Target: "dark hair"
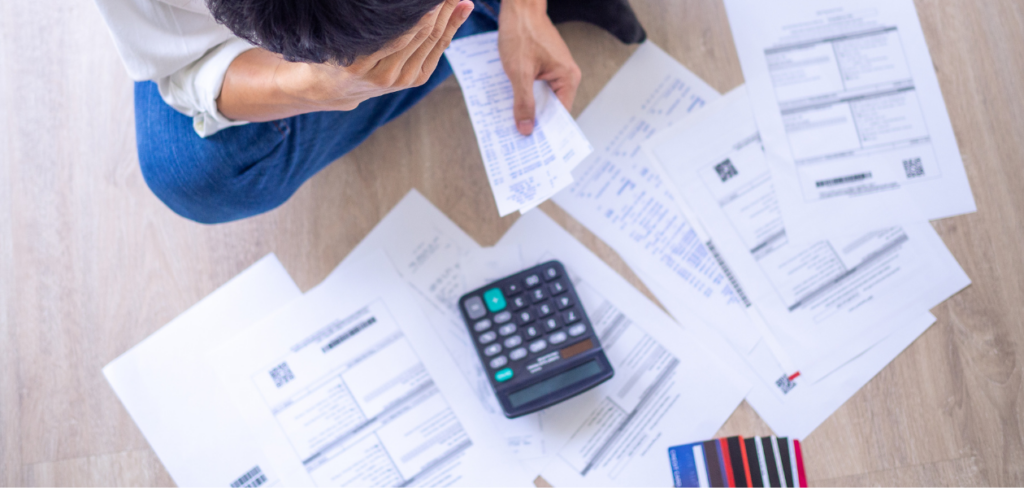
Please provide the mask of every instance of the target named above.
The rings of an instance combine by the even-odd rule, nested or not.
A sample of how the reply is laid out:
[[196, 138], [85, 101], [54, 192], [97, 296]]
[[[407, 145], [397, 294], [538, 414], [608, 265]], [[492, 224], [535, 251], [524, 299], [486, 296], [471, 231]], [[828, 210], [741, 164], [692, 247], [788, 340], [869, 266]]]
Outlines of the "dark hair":
[[332, 62], [345, 66], [351, 65], [356, 58], [375, 52], [410, 29], [427, 13], [444, 0], [207, 0], [207, 5], [216, 21], [227, 27], [236, 35], [262, 48], [283, 55], [286, 60], [317, 63]]

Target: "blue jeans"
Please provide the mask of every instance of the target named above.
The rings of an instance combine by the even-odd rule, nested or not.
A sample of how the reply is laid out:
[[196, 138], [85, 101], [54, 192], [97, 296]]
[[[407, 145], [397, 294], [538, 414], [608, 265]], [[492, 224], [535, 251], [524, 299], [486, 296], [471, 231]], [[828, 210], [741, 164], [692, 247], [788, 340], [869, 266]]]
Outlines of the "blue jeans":
[[[323, 168], [353, 149], [379, 127], [402, 114], [453, 73], [447, 61], [443, 56], [434, 73], [424, 85], [367, 100], [351, 111], [311, 113], [274, 121], [226, 128], [206, 138], [199, 137], [193, 129], [191, 118], [176, 111], [162, 100], [153, 81], [135, 83], [135, 108], [138, 151], [143, 177], [155, 195], [180, 216], [202, 223], [222, 223], [241, 219], [272, 210], [290, 198], [303, 183]], [[457, 33], [456, 38], [497, 29], [498, 0], [475, 0], [475, 10]]]

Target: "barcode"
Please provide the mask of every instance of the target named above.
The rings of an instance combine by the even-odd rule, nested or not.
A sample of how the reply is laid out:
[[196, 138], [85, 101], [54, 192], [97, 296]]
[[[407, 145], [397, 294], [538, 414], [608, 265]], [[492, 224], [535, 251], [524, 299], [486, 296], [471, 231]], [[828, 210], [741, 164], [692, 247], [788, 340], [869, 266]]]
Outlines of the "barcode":
[[266, 483], [267, 479], [266, 476], [262, 472], [259, 466], [256, 466], [230, 484], [231, 488], [253, 488], [258, 487]]
[[731, 270], [720, 255], [712, 241], [707, 241], [706, 246], [716, 261], [717, 261], [726, 277], [739, 297], [746, 307], [750, 307], [751, 303], [745, 294]]
[[859, 181], [868, 179], [872, 177], [872, 173], [870, 172], [841, 177], [828, 180], [816, 181], [816, 187], [833, 186], [841, 184]]
[[922, 158], [903, 159], [903, 165], [907, 178], [913, 178], [923, 176], [925, 174], [921, 159]]
[[785, 374], [775, 382], [778, 387], [779, 387], [783, 394], [785, 394], [792, 390], [797, 384], [789, 378], [790, 377]]
[[279, 388], [293, 379], [294, 379], [294, 374], [290, 369], [286, 362], [273, 368], [270, 372], [270, 374], [275, 384], [275, 386]]
[[738, 175], [738, 172], [732, 163], [730, 159], [726, 159], [726, 160], [714, 166], [716, 172], [723, 183], [734, 177]]

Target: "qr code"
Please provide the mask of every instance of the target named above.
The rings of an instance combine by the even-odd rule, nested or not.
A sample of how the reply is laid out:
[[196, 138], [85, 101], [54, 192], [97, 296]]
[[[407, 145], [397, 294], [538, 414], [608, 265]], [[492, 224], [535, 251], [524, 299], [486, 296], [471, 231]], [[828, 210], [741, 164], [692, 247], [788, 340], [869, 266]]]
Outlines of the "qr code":
[[907, 178], [913, 178], [923, 176], [925, 174], [921, 159], [922, 158], [903, 159], [903, 165]]
[[270, 372], [270, 374], [275, 384], [275, 386], [279, 388], [295, 378], [293, 374], [286, 362], [273, 368]]
[[796, 383], [790, 379], [790, 377], [784, 374], [774, 383], [779, 387], [783, 394], [785, 394], [792, 390], [796, 385]]
[[723, 183], [727, 181], [739, 173], [729, 159], [726, 160], [718, 164], [714, 167], [719, 177]]

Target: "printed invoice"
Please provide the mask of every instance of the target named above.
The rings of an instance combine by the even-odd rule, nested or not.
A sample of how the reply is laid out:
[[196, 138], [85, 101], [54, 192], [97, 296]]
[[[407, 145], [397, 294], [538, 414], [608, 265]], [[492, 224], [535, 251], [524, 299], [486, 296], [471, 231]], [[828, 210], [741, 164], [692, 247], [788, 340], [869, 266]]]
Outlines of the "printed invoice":
[[935, 219], [976, 211], [975, 204], [917, 14], [912, 0], [726, 0], [725, 4], [759, 128], [779, 192], [778, 199], [791, 235], [811, 234], [821, 229], [832, 235], [871, 230], [895, 224]]
[[534, 132], [529, 136], [522, 136], [516, 128], [512, 110], [514, 98], [511, 83], [503, 69], [498, 49], [497, 31], [457, 39], [445, 52], [461, 87], [499, 213], [503, 217], [516, 211], [524, 212], [535, 207], [572, 182], [571, 170], [591, 152], [592, 148], [572, 117], [544, 81], [534, 82], [536, 121]]
[[741, 362], [721, 337], [695, 318], [676, 323], [583, 245], [541, 211], [521, 217], [498, 243], [519, 245], [528, 264], [557, 258], [563, 262], [592, 320], [617, 376], [586, 394], [545, 410], [545, 436], [562, 441], [553, 443], [556, 454], [540, 474], [555, 486], [670, 486], [672, 479], [666, 451], [669, 446], [711, 436], [724, 424], [749, 389], [749, 383], [739, 377], [734, 367]]
[[[746, 392], [745, 381], [738, 382], [725, 364], [696, 379], [680, 372], [703, 365], [715, 365], [732, 352], [724, 341], [713, 334], [711, 342], [695, 336], [696, 324], [684, 332], [668, 317], [541, 212], [522, 216], [523, 222], [547, 222], [540, 226], [516, 225], [490, 253], [489, 261], [499, 260], [494, 254], [522, 247], [524, 243], [534, 243], [564, 262], [577, 281], [577, 291], [586, 290], [586, 308], [596, 326], [616, 336], [613, 347], [601, 336], [615, 368], [617, 378], [585, 395], [566, 401], [567, 414], [554, 416], [552, 409], [511, 420], [503, 417], [478, 361], [459, 361], [462, 372], [477, 389], [477, 397], [503, 434], [509, 447], [518, 450], [525, 463], [539, 472], [559, 452], [577, 430], [586, 418], [600, 419], [599, 424], [609, 428], [629, 425], [614, 439], [603, 437], [612, 433], [606, 429], [575, 436], [577, 443], [589, 438], [600, 444], [579, 447], [573, 462], [583, 470], [598, 453], [595, 449], [606, 444], [621, 462], [621, 447], [652, 432], [670, 431], [679, 436], [685, 431], [673, 419], [687, 418], [686, 427], [714, 433]], [[410, 192], [345, 260], [357, 259], [378, 248], [384, 248], [406, 282], [426, 300], [437, 332], [453, 357], [472, 357], [473, 350], [455, 304], [462, 292], [485, 282], [474, 278], [471, 268], [479, 263], [478, 245], [416, 190]], [[651, 415], [660, 412], [665, 400], [693, 394], [712, 401], [673, 408], [687, 408], [686, 415], [668, 416], [653, 422]], [[662, 463], [664, 455], [656, 453], [628, 465], [641, 468], [648, 462]], [[668, 476], [660, 468], [651, 474]], [[631, 413], [635, 423], [624, 422]], [[497, 273], [501, 266], [489, 270]]]
[[379, 252], [361, 261], [347, 262], [314, 289], [208, 355], [240, 413], [285, 486], [491, 486], [527, 486], [532, 480], [511, 458], [477, 401], [462, 401], [474, 395], [383, 252]]
[[715, 258], [714, 252], [699, 239], [686, 217], [679, 212], [671, 194], [640, 149], [640, 144], [654, 134], [719, 97], [717, 92], [651, 42], [643, 43], [579, 117], [580, 128], [598, 148], [573, 171], [575, 182], [553, 200], [618, 252], [646, 283], [651, 279], [679, 292], [669, 301], [661, 302], [677, 320], [684, 321], [693, 314], [714, 326], [739, 350], [747, 352], [757, 343], [758, 333], [749, 323], [741, 297], [737, 295]]
[[[903, 324], [915, 319], [971, 283], [928, 222], [878, 230], [859, 235], [824, 236], [811, 242], [789, 239], [775, 191], [745, 87], [741, 86], [698, 113], [653, 137], [643, 146], [677, 190], [677, 201], [700, 217], [702, 237], [718, 250], [741, 291], [759, 312], [785, 355], [802, 371], [823, 361], [836, 367], [857, 356]], [[818, 367], [816, 377], [831, 372]]]

